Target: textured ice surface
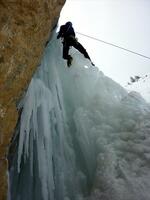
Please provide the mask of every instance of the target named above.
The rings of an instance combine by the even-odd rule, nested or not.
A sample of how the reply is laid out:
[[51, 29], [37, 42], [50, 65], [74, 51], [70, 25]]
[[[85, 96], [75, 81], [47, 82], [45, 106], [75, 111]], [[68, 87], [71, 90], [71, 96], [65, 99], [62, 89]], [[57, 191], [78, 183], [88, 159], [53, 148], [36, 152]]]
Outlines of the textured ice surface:
[[74, 59], [71, 68], [67, 68], [66, 61], [62, 59], [61, 53], [62, 49], [62, 45], [60, 41], [56, 39], [55, 33], [52, 40], [48, 45], [46, 49], [40, 66], [32, 79], [27, 92], [21, 104], [23, 108], [21, 119], [17, 132], [19, 132], [19, 139], [18, 152], [10, 170], [10, 186], [11, 200], [150, 200], [150, 194], [150, 105], [136, 92], [127, 93], [127, 91], [118, 84], [106, 76], [95, 67], [90, 66], [90, 62], [73, 48], [70, 51]]

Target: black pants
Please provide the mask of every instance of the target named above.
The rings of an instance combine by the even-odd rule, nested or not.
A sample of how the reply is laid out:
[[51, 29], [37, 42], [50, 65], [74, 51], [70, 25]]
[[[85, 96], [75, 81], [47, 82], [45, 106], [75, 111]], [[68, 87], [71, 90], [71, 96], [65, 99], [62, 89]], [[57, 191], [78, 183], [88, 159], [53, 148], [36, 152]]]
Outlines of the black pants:
[[71, 36], [69, 37], [65, 39], [64, 38], [63, 45], [63, 58], [68, 60], [70, 57], [69, 53], [68, 55], [69, 51], [69, 48], [72, 46], [78, 50], [78, 51], [84, 55], [84, 57], [89, 59], [90, 60], [91, 60], [86, 50], [75, 38], [76, 37]]

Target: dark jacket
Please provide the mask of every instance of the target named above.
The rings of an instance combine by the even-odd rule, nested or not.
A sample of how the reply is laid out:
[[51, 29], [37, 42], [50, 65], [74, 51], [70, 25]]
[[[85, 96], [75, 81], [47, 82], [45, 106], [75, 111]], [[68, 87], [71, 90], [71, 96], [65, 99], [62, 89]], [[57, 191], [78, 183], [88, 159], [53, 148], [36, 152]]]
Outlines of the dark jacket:
[[61, 38], [59, 37], [64, 38], [64, 40], [71, 36], [74, 36], [75, 38], [75, 33], [71, 23], [69, 23], [61, 26], [57, 36], [57, 39]]

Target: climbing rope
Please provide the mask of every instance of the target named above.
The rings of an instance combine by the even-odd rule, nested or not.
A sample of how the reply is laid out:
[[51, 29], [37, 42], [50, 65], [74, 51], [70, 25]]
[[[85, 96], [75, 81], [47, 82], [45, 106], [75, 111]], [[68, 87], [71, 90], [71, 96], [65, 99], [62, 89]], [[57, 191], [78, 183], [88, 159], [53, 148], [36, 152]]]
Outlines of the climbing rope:
[[143, 57], [147, 59], [150, 59], [150, 57], [144, 55], [136, 52], [123, 47], [116, 45], [112, 43], [107, 42], [99, 39], [85, 34], [78, 32], [76, 32], [76, 33], [89, 38], [95, 40], [99, 42], [106, 43], [104, 44], [110, 45], [117, 48], [124, 50], [137, 55]]

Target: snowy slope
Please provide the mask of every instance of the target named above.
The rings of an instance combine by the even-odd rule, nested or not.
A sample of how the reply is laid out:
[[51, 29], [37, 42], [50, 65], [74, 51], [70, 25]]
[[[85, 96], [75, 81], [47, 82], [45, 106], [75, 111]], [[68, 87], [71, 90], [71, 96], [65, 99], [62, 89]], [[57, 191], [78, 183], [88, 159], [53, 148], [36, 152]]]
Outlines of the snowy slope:
[[133, 92], [129, 94], [125, 89], [111, 79], [107, 77], [96, 68], [91, 67], [88, 61], [79, 53], [71, 48], [71, 53], [74, 58], [71, 68], [66, 68], [66, 63], [62, 58], [62, 44], [56, 38], [55, 33], [52, 40], [47, 47], [41, 65], [33, 77], [26, 94], [20, 105], [23, 108], [20, 122], [16, 131], [19, 136], [18, 152], [9, 171], [10, 179], [10, 200], [115, 200], [149, 200], [150, 198], [150, 126], [150, 106], [141, 96]]
[[140, 93], [143, 97], [144, 99], [145, 97], [146, 101], [150, 102], [150, 74], [149, 74], [147, 75], [146, 75], [142, 77], [137, 81], [126, 86], [127, 90], [130, 91], [136, 91]]

